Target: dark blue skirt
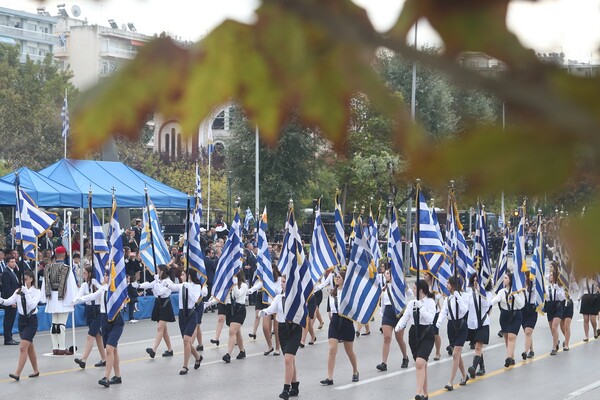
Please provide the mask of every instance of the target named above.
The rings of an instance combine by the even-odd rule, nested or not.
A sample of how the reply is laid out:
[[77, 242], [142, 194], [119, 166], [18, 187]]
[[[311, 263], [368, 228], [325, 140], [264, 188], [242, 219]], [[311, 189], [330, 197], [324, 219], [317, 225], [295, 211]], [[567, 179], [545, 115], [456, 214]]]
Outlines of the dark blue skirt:
[[523, 319], [521, 310], [512, 310], [514, 311], [505, 310], [501, 308], [500, 311], [500, 321], [501, 329], [503, 333], [511, 333], [517, 335], [521, 327], [522, 319]]
[[29, 316], [19, 315], [18, 322], [18, 328], [21, 339], [26, 341], [33, 342], [33, 338], [34, 338], [37, 332], [38, 328], [38, 322], [37, 313]]
[[544, 311], [546, 312], [548, 321], [552, 321], [555, 317], [556, 318], [562, 319], [563, 315], [563, 301], [546, 301], [544, 305]]
[[414, 325], [412, 325], [409, 330], [408, 339], [410, 349], [414, 360], [421, 358], [427, 362], [434, 345], [435, 337], [433, 327], [432, 325], [419, 325], [418, 328]]
[[562, 319], [573, 318], [574, 310], [573, 300], [565, 300], [564, 302]]
[[386, 305], [384, 309], [383, 315], [382, 318], [382, 325], [386, 325], [388, 326], [395, 327], [399, 321], [400, 317], [396, 317], [395, 310], [393, 306], [391, 305]]
[[467, 339], [468, 331], [467, 323], [466, 318], [463, 318], [459, 320], [448, 320], [447, 327], [447, 332], [450, 346], [457, 346], [462, 347]]
[[187, 313], [187, 319], [184, 312], [184, 310], [179, 309], [179, 323], [180, 331], [182, 336], [193, 336], [194, 333], [197, 326], [197, 313], [196, 309], [188, 310]]
[[351, 320], [341, 316], [336, 313], [333, 313], [329, 326], [328, 331], [328, 339], [335, 339], [347, 342], [353, 342], [355, 337], [355, 332], [353, 323]]
[[86, 321], [87, 326], [88, 324], [88, 335], [94, 337], [100, 333], [101, 327], [101, 320], [100, 305], [85, 305]]
[[278, 334], [283, 354], [289, 354], [296, 355], [298, 349], [300, 344], [302, 333], [302, 328], [300, 325], [293, 323], [285, 322], [283, 323], [279, 323], [278, 328]]
[[535, 304], [527, 303], [522, 310], [522, 317], [523, 315], [522, 324], [522, 329], [529, 328], [535, 328], [537, 322], [538, 316], [535, 306]]
[[316, 298], [313, 294], [308, 300], [307, 305], [309, 317], [310, 319], [314, 319], [317, 306]]
[[103, 342], [105, 347], [109, 345], [116, 348], [119, 340], [123, 332], [124, 325], [124, 321], [122, 317], [122, 313], [120, 311], [112, 322], [108, 322], [107, 314], [102, 314], [102, 326]]
[[197, 325], [200, 325], [202, 322], [202, 318], [204, 314], [204, 301], [199, 301], [201, 302], [196, 303], [195, 307], [196, 311], [197, 319]]

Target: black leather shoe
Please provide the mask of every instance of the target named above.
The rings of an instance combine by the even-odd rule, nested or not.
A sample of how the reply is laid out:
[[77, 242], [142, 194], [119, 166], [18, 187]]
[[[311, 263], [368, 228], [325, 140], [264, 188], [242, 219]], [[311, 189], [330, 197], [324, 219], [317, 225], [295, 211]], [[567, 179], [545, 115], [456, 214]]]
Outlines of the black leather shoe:
[[532, 351], [530, 351], [527, 356], [529, 358], [533, 358], [535, 355], [536, 354]]
[[299, 382], [292, 382], [291, 385], [291, 387], [289, 391], [289, 396], [292, 397], [297, 397], [299, 394]]
[[359, 374], [358, 372], [352, 375], [352, 382], [358, 382], [359, 380]]
[[463, 381], [462, 379], [459, 383], [460, 386], [466, 386], [468, 381], [471, 378], [468, 376], [466, 376]]
[[203, 345], [199, 345], [196, 347], [196, 351], [203, 351], [204, 349]]
[[163, 352], [162, 357], [172, 357], [174, 353], [173, 350], [167, 350]]
[[476, 375], [478, 376], [482, 376], [485, 375], [486, 372], [484, 367], [482, 367], [477, 371]]
[[122, 379], [121, 377], [113, 376], [109, 381], [110, 384], [120, 384], [122, 383]]
[[408, 368], [409, 360], [409, 358], [408, 357], [404, 357], [402, 360], [401, 368]]
[[250, 338], [256, 339], [257, 335], [255, 334], [250, 333], [248, 334]]
[[196, 370], [200, 368], [201, 363], [203, 359], [203, 356], [200, 356], [199, 359], [196, 360], [194, 364], [194, 369]]
[[227, 352], [222, 358], [222, 360], [226, 362], [226, 363], [230, 363], [231, 359], [231, 357]]
[[98, 381], [99, 384], [107, 388], [111, 385], [110, 384], [109, 380], [105, 377], [102, 378], [102, 379]]
[[218, 339], [210, 339], [210, 341], [211, 343], [217, 345], [215, 346], [219, 346], [220, 342]]
[[449, 356], [452, 356], [453, 352], [453, 347], [449, 346], [446, 347], [446, 351], [447, 351]]
[[20, 342], [13, 340], [9, 340], [11, 341], [6, 341], [5, 340], [4, 345], [19, 345], [20, 343]]
[[236, 360], [237, 358], [238, 360], [246, 358], [246, 354], [245, 351], [240, 351], [240, 353], [236, 356]]
[[105, 367], [106, 365], [106, 361], [100, 360], [102, 361], [97, 362], [99, 363], [94, 364], [95, 367]]
[[146, 352], [149, 354], [152, 359], [154, 359], [156, 354], [154, 350], [151, 348], [146, 348]]
[[8, 376], [16, 381], [19, 381], [20, 380], [20, 376], [12, 374], [8, 374], [10, 375]]
[[527, 358], [527, 354], [528, 353], [524, 352], [522, 354], [521, 352], [522, 359], [525, 361]]
[[81, 369], [85, 369], [86, 365], [86, 362], [78, 358], [75, 358], [74, 361], [77, 365], [78, 364]]
[[376, 368], [378, 370], [384, 372], [382, 371], [387, 371], [387, 364], [382, 362], [382, 363], [377, 365]]
[[476, 375], [476, 367], [474, 366], [470, 366], [469, 368], [468, 366], [468, 370], [469, 376], [473, 379], [474, 379]]
[[448, 391], [452, 391], [454, 390], [453, 385], [449, 384], [445, 385], [444, 388]]
[[189, 369], [187, 368], [189, 367], [183, 367], [182, 370], [179, 371], [179, 375], [185, 375], [187, 374]]
[[280, 399], [287, 400], [289, 399], [290, 395], [288, 391], [283, 390], [279, 396]]
[[36, 373], [34, 373], [27, 376], [30, 378], [34, 378], [39, 377], [40, 374], [39, 371]]
[[320, 384], [324, 386], [325, 386], [333, 385], [333, 380], [328, 378], [325, 379], [320, 381]]

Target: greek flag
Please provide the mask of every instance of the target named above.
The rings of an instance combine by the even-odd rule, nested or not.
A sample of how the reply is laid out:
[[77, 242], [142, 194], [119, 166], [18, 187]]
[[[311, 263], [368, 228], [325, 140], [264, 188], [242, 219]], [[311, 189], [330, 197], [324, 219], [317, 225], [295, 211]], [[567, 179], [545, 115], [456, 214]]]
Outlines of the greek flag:
[[341, 206], [339, 202], [339, 196], [340, 195], [336, 194], [335, 199], [335, 210], [334, 214], [335, 238], [336, 247], [335, 249], [337, 258], [339, 263], [336, 268], [342, 268], [346, 266], [346, 259], [345, 255], [346, 251], [345, 235], [343, 217]]
[[66, 138], [69, 134], [70, 128], [70, 123], [68, 109], [68, 103], [66, 94], [65, 92], [64, 102], [63, 106], [61, 110], [62, 128], [62, 133], [61, 131], [62, 138]]
[[285, 293], [284, 312], [286, 321], [291, 321], [304, 327], [306, 327], [308, 312], [307, 301], [312, 293], [314, 285], [310, 273], [310, 267], [307, 259], [304, 255], [302, 244], [297, 224], [294, 217], [293, 208], [289, 213], [287, 226], [289, 226], [287, 246], [283, 248], [282, 253], [288, 253], [286, 256], [289, 261], [287, 267], [287, 279]]
[[247, 208], [245, 212], [244, 225], [244, 230], [247, 232], [249, 232], [250, 228], [250, 223], [251, 221], [254, 222], [254, 217], [250, 208]]
[[382, 256], [381, 250], [379, 246], [378, 239], [378, 227], [377, 222], [373, 218], [372, 210], [370, 213], [368, 220], [368, 241], [372, 256], [374, 261], [377, 268], [379, 267], [379, 263]]
[[233, 284], [233, 277], [239, 272], [242, 267], [242, 246], [241, 235], [240, 218], [238, 210], [236, 209], [235, 215], [225, 243], [221, 258], [219, 259], [217, 267], [212, 290], [212, 294], [219, 302], [224, 303], [230, 291]]
[[525, 257], [525, 249], [524, 232], [525, 216], [522, 214], [517, 230], [515, 231], [514, 252], [513, 279], [511, 291], [514, 293], [525, 289], [525, 282], [526, 284], [525, 274], [528, 270]]
[[569, 277], [570, 273], [567, 268], [566, 260], [569, 258], [567, 250], [563, 243], [558, 239], [555, 244], [555, 249], [553, 253], [553, 260], [559, 264], [558, 279], [562, 285], [564, 289], [566, 294], [569, 295], [569, 286], [570, 281]]
[[492, 275], [491, 270], [491, 265], [487, 245], [487, 236], [486, 219], [483, 207], [479, 202], [478, 207], [475, 237], [475, 241], [473, 251], [473, 266], [478, 274], [479, 285], [482, 296], [485, 296], [485, 288], [490, 280]]
[[[419, 192], [420, 211], [417, 222], [419, 225], [419, 245], [420, 269], [430, 272], [433, 276], [437, 276], [440, 269], [444, 264], [446, 256], [444, 246], [442, 242], [441, 232], [434, 222], [433, 216], [424, 198], [423, 194]], [[416, 254], [411, 259], [411, 269], [416, 271]], [[415, 234], [413, 234], [413, 243], [417, 244]], [[416, 251], [416, 245], [413, 245], [415, 253]]]
[[[200, 233], [202, 214], [203, 210], [202, 205], [201, 182], [197, 162], [196, 165], [196, 172], [195, 207], [190, 216], [190, 222], [189, 231], [186, 236], [187, 241], [187, 245], [189, 249], [189, 257], [188, 266], [197, 273], [202, 285], [207, 279], [207, 275], [205, 266], [204, 257], [200, 242]], [[187, 256], [188, 252], [186, 248], [185, 253]]]
[[325, 272], [326, 270], [334, 267], [339, 264], [335, 253], [333, 249], [323, 225], [319, 206], [316, 210], [312, 237], [309, 256], [310, 273], [314, 283], [318, 281]]
[[23, 248], [25, 257], [31, 259], [36, 259], [35, 250], [37, 242], [37, 238], [43, 235], [57, 220], [57, 215], [53, 213], [47, 213], [37, 207], [32, 199], [17, 184], [16, 189], [19, 200], [15, 217], [16, 234], [15, 239], [20, 242]]
[[357, 224], [355, 240], [353, 244], [345, 278], [340, 297], [339, 314], [359, 323], [364, 324], [369, 322], [375, 311], [381, 295], [381, 288], [377, 281], [377, 271], [367, 239], [364, 235], [360, 224]]
[[109, 248], [100, 222], [93, 209], [91, 210], [92, 222], [92, 227], [93, 239], [92, 243], [93, 249], [93, 263], [94, 277], [98, 282], [102, 282], [105, 273], [108, 266], [110, 248]]
[[290, 227], [289, 222], [290, 218], [289, 211], [286, 219], [285, 228], [284, 227], [285, 232], [284, 237], [282, 243], [282, 250], [277, 264], [277, 268], [281, 274], [287, 276], [287, 272], [289, 268], [290, 259], [289, 254], [291, 254], [287, 251], [290, 238], [290, 233], [289, 231]]
[[262, 299], [263, 303], [267, 304], [271, 302], [271, 299], [275, 297], [278, 292], [272, 270], [272, 265], [268, 247], [268, 241], [266, 236], [266, 232], [268, 228], [267, 219], [267, 210], [265, 206], [259, 226], [258, 235], [258, 244], [257, 267], [256, 274], [257, 278], [261, 280], [263, 287], [262, 293], [263, 293]]
[[[168, 247], [163, 237], [162, 232], [155, 207], [146, 193], [146, 206], [143, 211], [143, 227], [140, 242], [140, 254], [143, 264], [153, 273], [155, 273], [157, 265], [167, 264], [171, 259]], [[154, 260], [156, 260], [156, 266]]]
[[117, 316], [123, 307], [129, 300], [127, 292], [127, 285], [123, 245], [121, 235], [121, 231], [118, 219], [116, 201], [113, 197], [112, 211], [111, 215], [109, 236], [110, 238], [110, 280], [107, 304], [107, 317], [109, 321], [113, 321]]
[[535, 274], [535, 287], [534, 285], [535, 302], [536, 308], [540, 308], [544, 302], [545, 290], [545, 284], [544, 280], [545, 274], [545, 267], [544, 263], [545, 257], [545, 246], [541, 226], [541, 215], [538, 218], [538, 227], [534, 252], [533, 254], [531, 266], [531, 274]]
[[210, 128], [209, 128], [207, 140], [208, 152], [209, 157], [214, 151], [214, 141], [213, 137], [212, 124]]
[[395, 207], [392, 207], [391, 214], [391, 221], [388, 233], [387, 256], [390, 267], [391, 279], [391, 285], [387, 287], [393, 300], [393, 305], [398, 316], [406, 306], [406, 285], [403, 268], [401, 235], [399, 229]]
[[509, 228], [507, 225], [503, 230], [504, 232], [503, 241], [500, 253], [499, 258], [498, 264], [494, 274], [494, 282], [493, 287], [494, 293], [498, 293], [502, 286], [503, 282], [503, 278], [506, 273], [508, 269], [508, 260], [509, 236]]

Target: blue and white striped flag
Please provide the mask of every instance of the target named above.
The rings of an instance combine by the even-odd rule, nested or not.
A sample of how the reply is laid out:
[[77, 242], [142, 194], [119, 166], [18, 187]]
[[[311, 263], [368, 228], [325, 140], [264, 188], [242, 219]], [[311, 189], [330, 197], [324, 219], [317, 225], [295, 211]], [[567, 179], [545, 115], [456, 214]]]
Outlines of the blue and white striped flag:
[[62, 138], [66, 138], [69, 134], [70, 130], [70, 122], [68, 109], [68, 105], [67, 96], [65, 92], [64, 102], [63, 106], [61, 110], [62, 129], [61, 134]]
[[285, 293], [284, 312], [286, 321], [291, 321], [306, 328], [308, 312], [307, 303], [308, 299], [312, 293], [314, 286], [310, 273], [310, 267], [307, 259], [304, 255], [302, 243], [297, 224], [294, 217], [293, 208], [289, 214], [287, 224], [289, 228], [288, 232], [289, 236], [286, 247], [282, 251], [282, 253], [287, 252], [286, 258], [289, 260], [287, 267], [287, 277]]
[[212, 124], [209, 128], [207, 140], [208, 153], [209, 157], [214, 151], [214, 139], [213, 137]]
[[[201, 246], [200, 239], [201, 231], [200, 233], [202, 215], [203, 209], [201, 189], [201, 181], [198, 168], [198, 164], [196, 162], [196, 172], [195, 207], [190, 216], [190, 222], [189, 231], [186, 236], [187, 241], [187, 245], [189, 248], [189, 257], [188, 266], [197, 273], [202, 285], [207, 281], [207, 274], [205, 265], [204, 256]], [[184, 250], [184, 254], [188, 255], [188, 252]]]
[[355, 240], [353, 244], [345, 278], [340, 297], [340, 305], [339, 314], [359, 323], [364, 324], [369, 322], [375, 311], [381, 295], [381, 288], [377, 281], [377, 271], [367, 239], [363, 233], [361, 225], [357, 223]]
[[339, 263], [336, 256], [323, 225], [319, 206], [315, 213], [315, 218], [309, 256], [310, 273], [314, 284], [318, 281], [327, 269], [333, 268]]
[[[163, 237], [156, 209], [154, 205], [151, 201], [148, 195], [146, 195], [147, 206], [143, 210], [143, 225], [140, 243], [140, 255], [143, 263], [154, 275], [157, 265], [167, 264], [171, 259], [168, 247]], [[156, 258], [156, 266], [154, 260]]]
[[525, 246], [524, 227], [525, 221], [524, 210], [522, 210], [523, 214], [520, 219], [519, 225], [515, 232], [514, 250], [513, 279], [511, 291], [515, 293], [526, 289], [526, 284], [525, 273], [528, 272], [525, 255]]
[[534, 252], [533, 254], [530, 272], [535, 275], [534, 286], [535, 301], [536, 309], [540, 310], [545, 300], [545, 267], [544, 263], [545, 259], [545, 245], [542, 232], [541, 215], [538, 218], [538, 228]]
[[290, 239], [290, 227], [289, 223], [290, 217], [290, 213], [288, 212], [284, 228], [285, 234], [284, 232], [284, 237], [282, 243], [282, 250], [277, 264], [277, 268], [281, 275], [286, 275], [287, 277], [287, 272], [289, 269], [290, 260], [288, 248]]
[[388, 234], [387, 255], [390, 268], [391, 280], [391, 284], [389, 288], [396, 314], [397, 316], [402, 312], [406, 305], [406, 285], [403, 267], [401, 235], [398, 224], [395, 206], [391, 209], [391, 219]]
[[250, 224], [251, 222], [254, 223], [254, 217], [250, 208], [247, 208], [245, 212], [244, 225], [244, 230], [247, 232], [249, 232], [250, 228]]
[[35, 249], [37, 238], [43, 235], [56, 221], [58, 217], [53, 213], [48, 213], [38, 208], [30, 197], [17, 184], [16, 189], [18, 193], [19, 201], [17, 205], [17, 211], [15, 214], [15, 220], [16, 232], [15, 239], [20, 242], [23, 248], [25, 257], [31, 259], [35, 259]]
[[[463, 291], [466, 287], [466, 282], [469, 275], [470, 277], [469, 270], [471, 273], [475, 272], [470, 252], [465, 238], [461, 229], [462, 227], [456, 223], [454, 224], [455, 234], [454, 232], [455, 238], [453, 251], [447, 257], [452, 257], [449, 262], [453, 264], [454, 262], [454, 253], [456, 256], [456, 266], [457, 274], [463, 286]], [[434, 211], [434, 218], [437, 224], [437, 218]]]
[[381, 257], [382, 259], [382, 254], [381, 250], [379, 246], [378, 237], [378, 226], [376, 221], [373, 217], [371, 209], [368, 220], [368, 239], [369, 247], [371, 251], [376, 268], [378, 268]]
[[493, 289], [494, 293], [498, 293], [502, 287], [503, 283], [503, 278], [508, 270], [508, 251], [510, 238], [509, 235], [509, 227], [505, 226], [503, 229], [504, 234], [498, 264], [494, 274]]
[[93, 262], [94, 278], [99, 282], [103, 282], [103, 277], [108, 267], [109, 255], [110, 250], [100, 222], [93, 209], [91, 210], [93, 239], [92, 243], [93, 247]]
[[334, 224], [335, 228], [335, 242], [336, 246], [335, 250], [337, 258], [339, 263], [336, 269], [342, 268], [346, 266], [346, 251], [345, 232], [344, 227], [343, 214], [339, 200], [339, 195], [336, 193], [335, 200]]
[[[419, 225], [419, 235], [420, 269], [424, 271], [429, 271], [433, 276], [437, 276], [439, 270], [445, 262], [446, 255], [439, 228], [435, 224], [430, 210], [424, 198], [423, 194], [419, 192], [420, 211], [417, 222]], [[411, 270], [416, 270], [416, 256], [411, 258]], [[413, 243], [414, 251], [416, 251], [416, 238], [413, 234]]]
[[486, 218], [482, 204], [478, 203], [477, 221], [476, 223], [475, 240], [473, 250], [473, 265], [478, 274], [478, 279], [480, 290], [482, 295], [485, 296], [485, 288], [489, 282], [492, 276], [492, 271], [487, 244], [487, 235]]
[[242, 256], [243, 258], [242, 248], [240, 218], [238, 210], [236, 209], [235, 215], [225, 243], [221, 258], [219, 259], [216, 271], [212, 290], [212, 294], [219, 302], [224, 303], [233, 285], [233, 277], [242, 269]]
[[258, 244], [257, 267], [256, 274], [257, 278], [261, 280], [263, 286], [262, 295], [262, 302], [266, 304], [271, 303], [272, 298], [274, 298], [278, 292], [274, 279], [271, 260], [268, 247], [268, 241], [266, 236], [266, 232], [268, 228], [267, 215], [267, 210], [265, 206], [259, 226], [258, 235]]
[[123, 307], [129, 300], [127, 292], [127, 284], [125, 264], [123, 246], [120, 227], [117, 212], [117, 203], [113, 196], [112, 214], [111, 212], [109, 239], [110, 237], [110, 254], [109, 258], [110, 266], [110, 275], [107, 305], [107, 317], [109, 321], [113, 321], [117, 316]]

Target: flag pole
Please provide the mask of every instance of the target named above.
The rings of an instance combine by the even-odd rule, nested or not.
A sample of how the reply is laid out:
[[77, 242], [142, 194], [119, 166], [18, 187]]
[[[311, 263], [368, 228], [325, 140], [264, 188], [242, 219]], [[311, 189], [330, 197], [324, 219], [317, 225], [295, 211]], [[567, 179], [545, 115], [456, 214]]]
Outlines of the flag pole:
[[[18, 246], [18, 252], [22, 260], [24, 260], [24, 255], [22, 227], [22, 220], [21, 209], [20, 202], [21, 204], [20, 189], [20, 180], [19, 173], [15, 171], [15, 180], [17, 200], [17, 214], [19, 222], [19, 230], [21, 238], [21, 247]], [[21, 280], [22, 273], [17, 275], [18, 282], [19, 280], [19, 285], [22, 285], [22, 278]], [[16, 231], [14, 235], [16, 237]]]
[[[88, 207], [89, 229], [90, 247], [91, 253], [92, 271], [94, 271], [93, 276], [95, 275], [96, 267], [95, 269], [94, 262], [95, 253], [94, 248], [94, 233], [93, 229], [92, 208], [92, 189], [90, 183], [90, 187], [88, 193]], [[83, 256], [81, 259], [83, 260]], [[91, 292], [91, 287], [90, 290]]]
[[208, 176], [207, 203], [206, 224], [206, 228], [207, 232], [209, 231], [210, 219], [210, 208], [211, 186], [211, 161], [212, 157], [211, 156], [212, 154], [209, 146], [208, 161]]
[[[73, 350], [73, 355], [75, 356], [76, 345], [75, 324], [75, 312], [73, 307], [72, 316], [71, 314], [72, 320], [72, 330]], [[69, 252], [69, 268], [71, 273], [73, 273], [73, 257], [72, 252]], [[72, 246], [71, 230], [69, 228], [68, 241], [68, 249], [71, 250]], [[71, 218], [72, 212], [68, 210], [67, 216], [70, 226], [71, 222]]]
[[258, 233], [260, 212], [259, 203], [260, 188], [259, 185], [259, 129], [257, 124], [255, 130], [255, 211], [257, 228], [256, 229], [256, 239], [258, 243]]
[[[453, 232], [456, 236], [456, 240], [457, 244], [456, 248], [452, 248], [452, 260], [454, 272], [455, 282], [458, 287], [458, 270], [457, 261], [458, 239], [457, 232], [458, 228], [456, 225], [456, 220], [454, 220], [452, 225], [454, 228], [455, 232]], [[449, 198], [450, 208], [449, 206], [451, 212], [452, 218], [455, 218], [454, 210], [455, 208], [454, 185], [454, 180], [451, 180], [449, 190]], [[453, 243], [450, 244], [453, 246]]]
[[65, 86], [65, 100], [64, 105], [65, 111], [64, 109], [63, 124], [63, 131], [62, 133], [64, 141], [64, 159], [68, 158], [67, 157], [67, 133], [65, 124], [66, 120], [68, 117], [68, 110], [67, 93], [67, 89]]
[[[185, 261], [185, 268], [186, 282], [190, 282], [189, 271], [189, 252], [190, 224], [191, 220], [190, 215], [190, 196], [188, 192], [187, 196], [186, 221], [185, 250], [186, 248]], [[188, 303], [189, 293], [187, 288], [182, 285], [183, 304], [184, 308], [183, 309], [184, 317], [187, 322], [188, 312]]]
[[[416, 180], [416, 207], [415, 228], [416, 264], [416, 291], [415, 295], [417, 300], [419, 300], [420, 270], [420, 204], [420, 189], [421, 191], [420, 183], [421, 181], [418, 177]], [[416, 312], [416, 321], [414, 321], [415, 327], [415, 334], [418, 338], [418, 329], [420, 321], [419, 316], [419, 310], [417, 307]]]
[[148, 190], [146, 185], [144, 189], [145, 193], [146, 211], [147, 211], [149, 235], [152, 251], [154, 267], [154, 273], [156, 274], [157, 272], [156, 255], [154, 243], [152, 227], [150, 215], [149, 202]]

